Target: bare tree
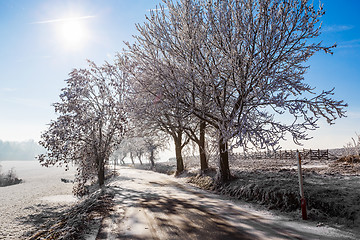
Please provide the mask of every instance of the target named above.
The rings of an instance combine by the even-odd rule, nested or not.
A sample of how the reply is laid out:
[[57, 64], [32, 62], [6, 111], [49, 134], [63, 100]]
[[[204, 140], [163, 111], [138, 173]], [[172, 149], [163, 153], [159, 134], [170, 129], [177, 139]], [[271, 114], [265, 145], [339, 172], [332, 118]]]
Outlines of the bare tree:
[[142, 131], [148, 132], [147, 137], [152, 131], [155, 135], [159, 130], [168, 135], [172, 138], [175, 146], [175, 151], [177, 163], [177, 169], [176, 173], [179, 174], [184, 171], [184, 166], [182, 154], [182, 150], [190, 140], [188, 136], [185, 133], [185, 128], [188, 124], [189, 118], [189, 114], [183, 111], [182, 109], [175, 105], [169, 105], [164, 102], [161, 91], [159, 91], [161, 82], [158, 82], [156, 78], [150, 77], [147, 69], [142, 67], [140, 63], [138, 63], [136, 58], [132, 58], [133, 62], [127, 70], [132, 76], [131, 87], [132, 85], [132, 94], [128, 102], [129, 106], [129, 109], [132, 109], [130, 115], [133, 123], [136, 123], [134, 127], [138, 129], [137, 132]]
[[140, 146], [139, 144], [135, 151], [136, 155], [138, 158], [140, 164], [143, 165], [142, 158], [142, 157], [144, 154], [145, 153], [144, 144], [141, 144]]
[[140, 164], [142, 165], [142, 157], [145, 152], [146, 148], [144, 138], [140, 137], [132, 137], [126, 140], [130, 143], [128, 145], [128, 150], [133, 156], [134, 158], [135, 156], [137, 157]]
[[[185, 126], [187, 122], [187, 117], [177, 108], [168, 108], [162, 105], [160, 101], [150, 106], [146, 107], [145, 109], [141, 108], [140, 115], [137, 116], [140, 120], [146, 123], [146, 128], [152, 132], [156, 133], [159, 130], [168, 135], [171, 136], [175, 146], [175, 153], [177, 165], [177, 169], [176, 174], [179, 174], [184, 171], [184, 165], [183, 161], [182, 152], [183, 148], [187, 145], [190, 139], [185, 133]], [[148, 147], [149, 146], [149, 140], [146, 140]]]
[[[281, 140], [289, 133], [296, 144], [308, 139], [307, 130], [317, 129], [317, 119], [324, 118], [331, 124], [336, 118], [344, 116], [346, 104], [331, 98], [334, 89], [316, 93], [315, 88], [305, 83], [304, 74], [309, 67], [305, 63], [312, 55], [322, 50], [329, 54], [334, 46], [326, 47], [316, 40], [321, 32], [320, 19], [325, 13], [321, 4], [317, 10], [308, 0], [215, 0], [211, 1], [201, 0], [181, 0], [174, 3], [170, 0], [163, 0], [166, 8], [151, 12], [145, 23], [137, 26], [139, 34], [134, 45], [129, 45], [130, 50], [147, 70], [152, 78], [157, 78], [161, 83], [163, 97], [171, 104], [180, 105], [182, 109], [217, 129], [219, 155], [219, 181], [227, 181], [231, 179], [228, 156], [229, 147], [276, 148]], [[293, 120], [283, 122], [282, 113]]]
[[113, 158], [115, 166], [116, 164], [117, 166], [120, 162], [121, 165], [125, 165], [125, 161], [124, 161], [127, 155], [127, 152], [125, 152], [118, 146], [121, 146], [121, 144], [117, 146], [115, 151], [113, 152], [111, 157]]
[[156, 167], [155, 166], [156, 157], [159, 152], [165, 150], [168, 146], [168, 140], [169, 142], [168, 135], [161, 131], [154, 132], [156, 131], [150, 131], [151, 134], [147, 134], [145, 133], [143, 138], [145, 143], [146, 150], [147, 150], [146, 154], [150, 163], [152, 168]]
[[77, 184], [74, 188], [74, 193], [79, 195], [84, 194], [84, 186], [86, 182], [96, 176], [100, 186], [104, 186], [105, 164], [113, 150], [115, 146], [121, 142], [125, 129], [126, 119], [123, 102], [125, 93], [123, 88], [125, 80], [125, 75], [115, 67], [107, 63], [102, 66], [98, 66], [94, 63], [89, 61], [89, 69], [75, 69], [69, 74], [70, 78], [66, 80], [67, 87], [63, 88], [60, 96], [61, 101], [54, 104], [55, 110], [59, 117], [50, 123], [47, 131], [42, 134], [42, 139], [39, 143], [46, 148], [47, 153], [38, 156], [40, 163], [45, 166], [58, 164], [67, 166], [71, 163], [76, 164], [78, 173], [76, 179]]
[[137, 137], [131, 136], [132, 134], [128, 132], [127, 133], [124, 137], [124, 140], [120, 143], [122, 144], [118, 145], [116, 150], [114, 153], [114, 157], [119, 158], [122, 163], [125, 164], [124, 160], [128, 154], [133, 165], [134, 163], [135, 165], [135, 158], [136, 156], [138, 160], [141, 165], [143, 164], [142, 159], [142, 157], [146, 151], [146, 145], [145, 141], [143, 137]]

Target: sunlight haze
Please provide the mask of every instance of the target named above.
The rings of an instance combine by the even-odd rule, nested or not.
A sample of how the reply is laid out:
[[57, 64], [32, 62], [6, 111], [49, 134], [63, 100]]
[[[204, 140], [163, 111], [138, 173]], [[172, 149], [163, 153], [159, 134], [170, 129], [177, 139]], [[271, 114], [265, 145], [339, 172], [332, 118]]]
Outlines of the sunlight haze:
[[[147, 0], [117, 1], [113, 0], [99, 1], [46, 1], [42, 0], [30, 1], [21, 0], [17, 1], [3, 0], [0, 4], [0, 72], [0, 139], [4, 141], [21, 141], [31, 139], [40, 140], [40, 136], [51, 120], [56, 118], [52, 104], [57, 101], [70, 71], [74, 68], [79, 68], [87, 66], [86, 59], [94, 60], [98, 65], [107, 60], [111, 63], [115, 55], [125, 47], [124, 41], [133, 41], [131, 36], [137, 34], [135, 23], [143, 23], [150, 10], [156, 8], [161, 0]], [[323, 120], [319, 120], [319, 129], [308, 134], [314, 138], [307, 142], [303, 142], [304, 146], [295, 146], [290, 138], [282, 144], [283, 148], [287, 149], [302, 148], [340, 148], [355, 136], [355, 132], [360, 133], [360, 70], [359, 66], [360, 58], [360, 21], [358, 16], [360, 9], [360, 2], [356, 0], [339, 1], [335, 0], [326, 0], [322, 3], [327, 11], [323, 19], [323, 33], [319, 38], [326, 45], [338, 44], [332, 55], [321, 52], [314, 55], [308, 63], [310, 67], [305, 77], [307, 82], [316, 87], [316, 91], [329, 90], [335, 87], [335, 99], [342, 99], [349, 104], [346, 118], [336, 120], [334, 125], [330, 126]]]

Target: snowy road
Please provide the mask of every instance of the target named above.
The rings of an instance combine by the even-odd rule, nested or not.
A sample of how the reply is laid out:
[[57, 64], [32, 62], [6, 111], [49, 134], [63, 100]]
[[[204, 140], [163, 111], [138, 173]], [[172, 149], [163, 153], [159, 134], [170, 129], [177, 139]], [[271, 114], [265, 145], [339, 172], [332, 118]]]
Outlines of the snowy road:
[[283, 217], [275, 216], [269, 212], [256, 210], [246, 205], [223, 199], [216, 195], [202, 191], [183, 183], [183, 180], [157, 173], [129, 168], [120, 168], [120, 176], [109, 185], [115, 190], [115, 211], [108, 217], [103, 220], [102, 225], [96, 239], [215, 239], [344, 239], [358, 239], [349, 233], [326, 227], [317, 227], [308, 223], [291, 221]]

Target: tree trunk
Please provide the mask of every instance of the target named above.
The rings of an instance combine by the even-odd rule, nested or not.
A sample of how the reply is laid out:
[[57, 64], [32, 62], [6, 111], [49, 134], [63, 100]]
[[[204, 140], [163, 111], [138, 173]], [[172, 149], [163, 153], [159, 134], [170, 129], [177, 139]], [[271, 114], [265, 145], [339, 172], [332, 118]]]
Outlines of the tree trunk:
[[206, 125], [205, 121], [201, 121], [200, 124], [200, 134], [199, 149], [200, 159], [201, 171], [203, 172], [208, 169], [208, 164], [206, 156], [205, 141], [205, 131]]
[[121, 155], [120, 162], [122, 165], [125, 165], [125, 161], [124, 160], [126, 157], [126, 155], [123, 155], [122, 157]]
[[182, 134], [180, 133], [179, 132], [175, 138], [174, 136], [175, 150], [176, 156], [177, 168], [176, 175], [178, 175], [184, 171], [184, 167], [182, 155]]
[[130, 158], [132, 162], [133, 165], [135, 165], [134, 161], [133, 152], [130, 152]]
[[143, 165], [141, 158], [141, 155], [138, 155], [138, 159], [141, 165]]
[[151, 165], [151, 167], [154, 168], [155, 166], [155, 161], [154, 157], [155, 159], [154, 154], [154, 150], [153, 147], [150, 151], [150, 160], [149, 158]]
[[231, 177], [229, 165], [228, 150], [228, 144], [226, 140], [225, 142], [223, 137], [220, 137], [219, 144], [220, 162], [219, 171], [219, 175], [217, 180], [221, 183], [223, 183], [227, 182], [231, 180]]
[[105, 163], [103, 158], [99, 158], [97, 162], [98, 162], [98, 182], [100, 187], [102, 187], [104, 185], [105, 179]]

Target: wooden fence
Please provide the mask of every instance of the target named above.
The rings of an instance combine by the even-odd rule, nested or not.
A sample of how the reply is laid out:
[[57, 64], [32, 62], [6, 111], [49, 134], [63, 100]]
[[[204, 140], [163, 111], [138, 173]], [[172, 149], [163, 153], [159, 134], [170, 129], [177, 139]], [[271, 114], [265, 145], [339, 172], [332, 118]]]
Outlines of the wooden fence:
[[[296, 150], [280, 150], [278, 151], [264, 151], [260, 152], [244, 153], [238, 154], [241, 158], [250, 159], [296, 159]], [[299, 150], [302, 159], [317, 160], [329, 159], [329, 153], [328, 149], [324, 150], [320, 150], [320, 149], [316, 150], [308, 149]]]

